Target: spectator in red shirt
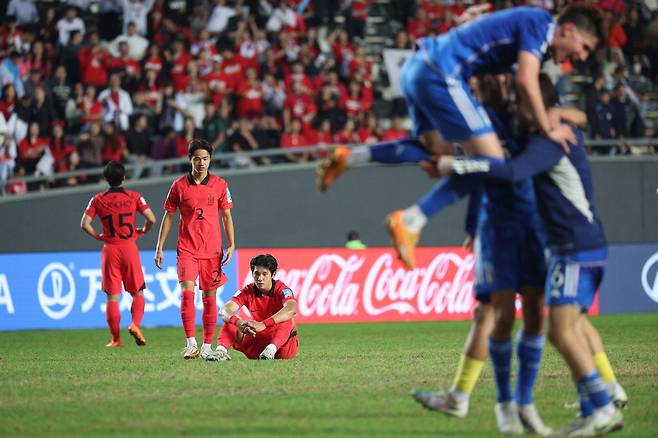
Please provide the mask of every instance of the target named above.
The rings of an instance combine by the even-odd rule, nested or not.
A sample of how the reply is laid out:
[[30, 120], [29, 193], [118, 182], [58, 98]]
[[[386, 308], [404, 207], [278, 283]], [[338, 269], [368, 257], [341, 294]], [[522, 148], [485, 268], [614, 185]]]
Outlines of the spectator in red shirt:
[[19, 143], [18, 152], [17, 166], [23, 167], [28, 175], [34, 174], [37, 164], [48, 148], [49, 143], [48, 139], [40, 136], [39, 124], [36, 122], [32, 122], [29, 126], [28, 135]]
[[[280, 145], [282, 149], [295, 148], [300, 147], [309, 146], [309, 141], [302, 131], [302, 122], [298, 119], [293, 119], [290, 126], [290, 131], [284, 132], [281, 138], [281, 143]], [[289, 153], [285, 156], [288, 161], [296, 163], [304, 163], [310, 161], [313, 157], [311, 153], [307, 152], [301, 153]]]
[[303, 126], [310, 124], [315, 116], [317, 109], [311, 97], [303, 93], [301, 83], [297, 82], [293, 82], [292, 92], [286, 99], [284, 105], [284, 126], [287, 131], [291, 131], [291, 123], [293, 120], [297, 120], [301, 122]]
[[407, 25], [407, 31], [414, 40], [427, 36], [430, 32], [432, 28], [432, 24], [427, 15], [426, 11], [422, 8], [418, 8], [416, 12], [415, 18], [411, 19]]
[[[59, 173], [63, 173], [75, 170], [79, 162], [79, 156], [76, 148], [69, 143], [64, 136], [64, 124], [62, 121], [58, 121], [53, 124], [52, 135], [50, 139], [49, 148], [55, 162], [54, 167], [55, 172]], [[78, 180], [74, 177], [70, 177], [66, 180], [68, 185], [75, 185]]]
[[2, 89], [2, 94], [0, 100], [0, 111], [4, 117], [7, 122], [10, 119], [15, 107], [18, 102], [16, 93], [14, 85], [11, 83], [7, 83]]
[[366, 115], [365, 125], [358, 130], [359, 143], [364, 144], [371, 144], [380, 141], [382, 134], [381, 130], [378, 125], [378, 121], [376, 115], [371, 112]]
[[194, 140], [196, 136], [196, 128], [193, 117], [185, 117], [183, 127], [183, 131], [176, 136], [176, 153], [178, 157], [185, 157], [188, 151], [188, 146], [192, 140]]
[[441, 18], [445, 9], [439, 0], [423, 0], [420, 6], [426, 13], [428, 19], [433, 21]]
[[402, 119], [399, 117], [393, 117], [391, 120], [391, 125], [389, 129], [385, 130], [383, 136], [382, 141], [391, 141], [408, 136], [409, 136], [409, 132], [402, 127]]
[[101, 122], [103, 108], [101, 103], [96, 100], [96, 87], [92, 85], [88, 85], [85, 90], [85, 94], [79, 104], [79, 108], [82, 113], [81, 121], [84, 125], [95, 122]]
[[173, 51], [169, 60], [172, 66], [170, 72], [170, 79], [176, 91], [180, 91], [184, 89], [186, 85], [186, 73], [188, 64], [192, 59], [190, 55], [186, 52], [185, 43], [181, 38], [177, 38], [174, 42], [172, 47]]
[[361, 85], [355, 80], [354, 80], [349, 83], [348, 94], [339, 104], [342, 109], [346, 111], [348, 117], [357, 117], [363, 114], [363, 112], [369, 110], [365, 107], [369, 104], [364, 98]]
[[368, 10], [373, 0], [352, 0], [351, 5], [351, 12], [347, 18], [346, 26], [347, 25], [348, 32], [352, 38], [358, 38], [363, 39], [365, 32], [365, 26]]
[[335, 134], [335, 142], [339, 144], [349, 144], [358, 143], [359, 139], [356, 130], [356, 125], [353, 119], [348, 118], [344, 125], [342, 129]]
[[355, 55], [349, 65], [349, 71], [350, 77], [354, 77], [359, 71], [365, 80], [370, 80], [371, 78], [372, 67], [371, 62], [366, 59], [366, 50], [364, 46], [358, 46], [356, 50]]
[[311, 95], [314, 89], [313, 83], [309, 77], [304, 70], [304, 64], [300, 61], [295, 61], [292, 66], [291, 70], [285, 77], [285, 82], [286, 90], [289, 94], [292, 90], [292, 86], [294, 82], [299, 82], [302, 86], [302, 91], [304, 94]]
[[447, 32], [455, 26], [455, 22], [453, 14], [450, 9], [446, 9], [435, 26], [435, 31], [437, 35], [439, 35]]
[[159, 76], [163, 68], [163, 60], [160, 54], [160, 48], [155, 44], [150, 44], [147, 57], [143, 60], [143, 70], [146, 71], [151, 70], [155, 71], [157, 76]]
[[336, 66], [340, 69], [341, 75], [346, 76], [348, 72], [347, 67], [354, 55], [354, 48], [350, 41], [350, 37], [346, 30], [338, 27], [328, 38], [327, 40], [331, 45], [334, 56]]
[[126, 145], [125, 138], [116, 128], [113, 122], [106, 122], [104, 125], [104, 142], [101, 157], [104, 164], [106, 164], [111, 161], [123, 162], [127, 159], [129, 154]]
[[248, 68], [246, 71], [246, 79], [241, 80], [238, 84], [236, 90], [236, 95], [238, 99], [237, 104], [237, 116], [240, 118], [259, 118], [263, 112], [263, 87], [257, 76], [256, 70], [253, 68]]
[[222, 59], [220, 55], [214, 55], [213, 58], [212, 71], [204, 76], [204, 80], [207, 84], [211, 99], [217, 108], [220, 106], [222, 100], [228, 95], [232, 93], [232, 77], [226, 74], [223, 69], [222, 63]]
[[123, 82], [126, 89], [131, 92], [136, 89], [142, 72], [141, 67], [137, 61], [130, 56], [130, 49], [128, 43], [122, 40], [119, 44], [119, 57], [115, 63], [116, 67], [114, 68], [119, 68], [123, 70]]
[[90, 37], [90, 46], [80, 50], [79, 55], [79, 59], [82, 76], [82, 82], [86, 85], [91, 84], [97, 87], [104, 87], [108, 81], [108, 70], [113, 64], [112, 58], [107, 53], [105, 49], [101, 44], [98, 38], [98, 34], [94, 32]]
[[332, 132], [331, 120], [327, 119], [323, 119], [320, 124], [319, 128], [316, 132], [314, 142], [318, 145], [330, 145], [334, 143], [333, 139], [334, 135]]

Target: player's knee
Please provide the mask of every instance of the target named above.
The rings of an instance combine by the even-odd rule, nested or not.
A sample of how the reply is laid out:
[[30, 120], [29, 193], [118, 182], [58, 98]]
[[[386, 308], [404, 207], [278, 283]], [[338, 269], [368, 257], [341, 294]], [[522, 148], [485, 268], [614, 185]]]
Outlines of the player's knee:
[[484, 326], [489, 324], [493, 324], [493, 314], [491, 304], [487, 303], [478, 302], [473, 310], [472, 315], [473, 323], [478, 326]]

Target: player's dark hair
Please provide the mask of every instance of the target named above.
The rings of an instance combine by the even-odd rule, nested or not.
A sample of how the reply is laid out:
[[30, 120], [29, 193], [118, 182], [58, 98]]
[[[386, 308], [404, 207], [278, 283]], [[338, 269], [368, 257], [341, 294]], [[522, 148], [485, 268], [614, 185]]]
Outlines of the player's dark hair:
[[557, 106], [559, 102], [559, 97], [556, 88], [548, 75], [542, 72], [539, 76], [539, 83], [543, 101], [546, 108], [551, 108]]
[[212, 157], [212, 148], [210, 144], [206, 140], [200, 139], [193, 139], [188, 146], [188, 157], [192, 159], [194, 152], [201, 149], [207, 151]]
[[579, 29], [596, 37], [599, 45], [604, 44], [607, 40], [606, 34], [604, 30], [603, 18], [599, 9], [594, 6], [585, 4], [572, 4], [564, 9], [560, 15], [558, 22], [561, 25], [565, 23], [572, 23]]
[[277, 260], [273, 256], [269, 254], [261, 254], [251, 259], [250, 266], [251, 272], [253, 272], [256, 266], [261, 266], [266, 268], [270, 271], [273, 276], [277, 270], [278, 266]]
[[125, 177], [126, 171], [124, 165], [117, 161], [110, 161], [104, 168], [103, 176], [111, 187], [117, 187], [121, 185]]

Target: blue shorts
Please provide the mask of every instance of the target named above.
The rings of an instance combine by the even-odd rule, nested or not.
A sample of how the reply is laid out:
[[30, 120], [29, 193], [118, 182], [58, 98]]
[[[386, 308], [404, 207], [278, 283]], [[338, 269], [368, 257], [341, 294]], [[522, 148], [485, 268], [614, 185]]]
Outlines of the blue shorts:
[[477, 136], [495, 132], [483, 106], [474, 97], [467, 83], [459, 78], [447, 77], [426, 58], [426, 52], [421, 48], [408, 59], [403, 67], [401, 75], [401, 89], [405, 99], [410, 117], [413, 122], [415, 136], [430, 131], [438, 131], [444, 140], [451, 141], [464, 141]]
[[495, 226], [487, 224], [478, 229], [474, 245], [475, 267], [475, 283], [474, 288], [477, 300], [481, 302], [490, 302], [490, 293], [505, 290], [519, 290], [525, 287], [533, 287], [539, 290], [543, 289], [546, 279], [546, 265], [543, 236], [539, 227], [526, 223], [520, 223], [514, 224], [507, 223]]
[[551, 255], [549, 259], [548, 270], [545, 286], [545, 298], [548, 306], [571, 305], [579, 306], [583, 312], [588, 311], [600, 286], [604, 274], [607, 257], [607, 248], [582, 251], [565, 255]]

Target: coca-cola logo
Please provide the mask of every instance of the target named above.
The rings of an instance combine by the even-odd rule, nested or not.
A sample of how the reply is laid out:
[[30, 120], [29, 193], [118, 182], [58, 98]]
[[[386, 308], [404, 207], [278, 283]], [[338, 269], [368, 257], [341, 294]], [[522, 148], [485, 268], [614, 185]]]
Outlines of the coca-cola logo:
[[[473, 286], [472, 273], [474, 264], [473, 255], [454, 251], [443, 251], [435, 254], [417, 269], [408, 271], [397, 261], [392, 253], [382, 250], [367, 250], [356, 253], [340, 251], [327, 252], [291, 266], [290, 261], [284, 263], [275, 276], [294, 291], [298, 301], [298, 319], [303, 320], [363, 320], [434, 319], [440, 315], [460, 314], [469, 315], [474, 303], [472, 291]], [[252, 282], [251, 274], [247, 271], [244, 284]]]

